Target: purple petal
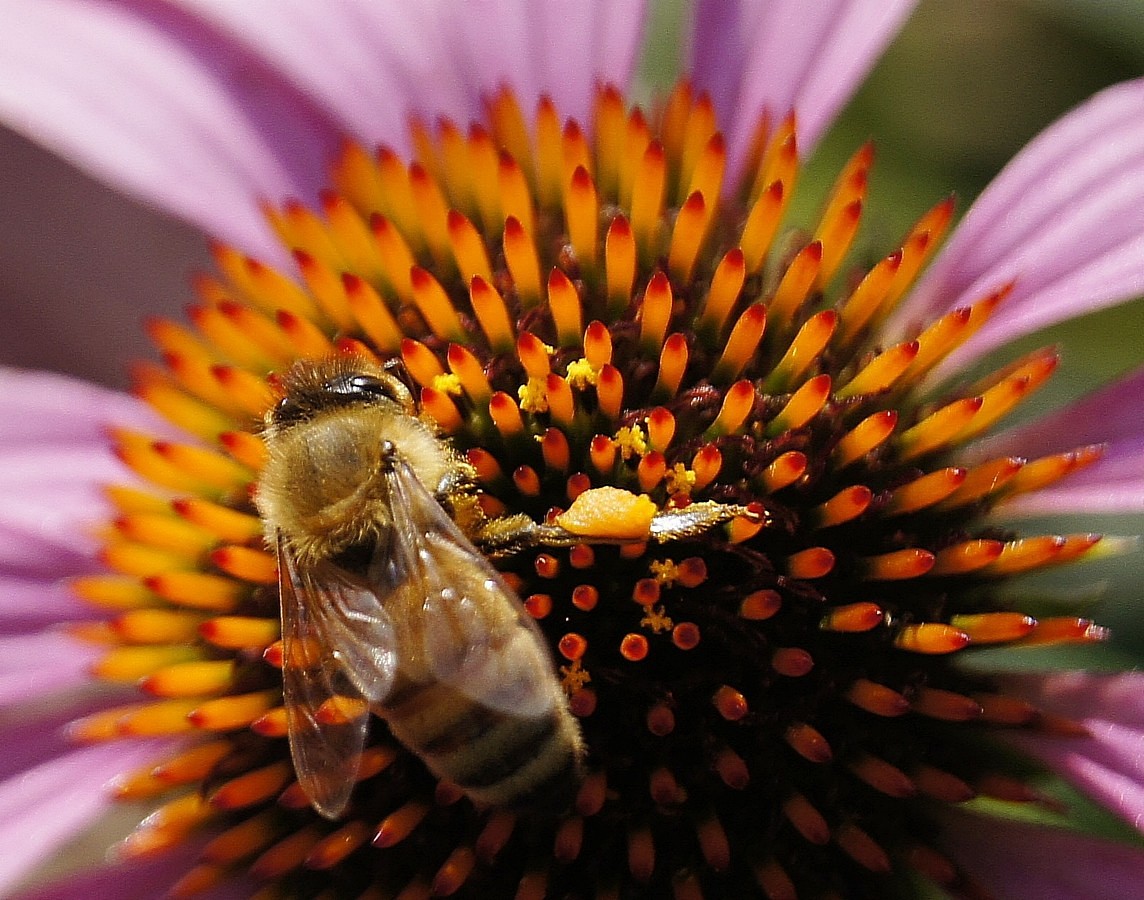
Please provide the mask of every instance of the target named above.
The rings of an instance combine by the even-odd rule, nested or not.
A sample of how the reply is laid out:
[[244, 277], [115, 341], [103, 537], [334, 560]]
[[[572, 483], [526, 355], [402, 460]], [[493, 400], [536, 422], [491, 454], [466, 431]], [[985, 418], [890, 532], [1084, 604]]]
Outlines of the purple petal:
[[248, 51], [183, 12], [141, 0], [97, 4], [78, 0], [8, 0], [0, 33], [0, 113], [9, 124], [113, 185], [163, 207], [250, 251], [271, 258], [281, 252], [264, 224], [256, 203], [261, 196], [278, 200], [294, 194], [310, 201], [325, 178], [325, 167], [336, 147], [337, 126], [304, 96]]
[[[168, 852], [156, 856], [105, 866], [17, 895], [18, 900], [75, 900], [78, 896], [88, 900], [125, 900], [129, 898], [151, 898], [168, 896], [169, 890], [197, 861], [205, 841], [197, 840], [179, 846]], [[223, 884], [196, 896], [204, 900], [245, 900], [255, 895], [258, 887], [250, 878], [237, 876]]]
[[0, 783], [0, 844], [5, 850], [0, 856], [0, 892], [7, 890], [41, 860], [96, 819], [112, 800], [110, 786], [114, 779], [159, 756], [164, 743], [160, 742], [118, 742], [81, 748], [65, 756], [50, 760]]
[[1097, 839], [1076, 832], [963, 813], [949, 813], [942, 818], [945, 825], [941, 844], [967, 873], [989, 889], [993, 895], [1011, 900], [1117, 900], [1138, 896], [1144, 881], [1144, 849]]
[[811, 149], [913, 9], [916, 0], [825, 0], [810, 4], [795, 0], [776, 0], [768, 4], [744, 0], [700, 0], [695, 6], [688, 63], [697, 89], [710, 93], [732, 150], [733, 172], [737, 170], [760, 115], [767, 111], [774, 121], [796, 110], [800, 150], [805, 154]]
[[1107, 451], [1101, 460], [1046, 490], [1020, 497], [1002, 507], [1007, 514], [1034, 515], [1060, 513], [1126, 513], [1144, 511], [1144, 421], [1138, 413], [1144, 403], [1144, 368], [1126, 377], [1026, 425], [1000, 433], [975, 447], [973, 453], [978, 459], [1014, 454], [1031, 458], [1065, 451], [1090, 444], [1107, 443]]
[[0, 706], [42, 696], [90, 681], [90, 666], [105, 652], [94, 645], [80, 641], [60, 632], [48, 631], [37, 634], [0, 637]]
[[0, 575], [0, 636], [41, 629], [54, 623], [87, 619], [99, 615], [98, 611], [79, 600], [64, 582], [16, 578]]
[[1125, 301], [1144, 293], [1144, 78], [1106, 89], [1055, 123], [1023, 149], [980, 196], [894, 320], [890, 331], [900, 333], [1013, 281], [1015, 289], [992, 320], [944, 365], [941, 371], [949, 371], [1010, 340], [1053, 323]]
[[0, 433], [0, 452], [16, 444], [28, 444], [41, 447], [47, 442], [97, 441], [106, 444], [106, 428], [111, 425], [151, 431], [164, 436], [174, 436], [176, 432], [140, 401], [128, 395], [53, 373], [0, 367], [0, 416], [6, 422], [18, 423], [18, 427], [6, 428]]
[[1058, 737], [1017, 732], [1007, 735], [1008, 741], [1044, 763], [1136, 828], [1144, 832], [1144, 674], [1092, 675], [1081, 672], [1010, 676], [1002, 680], [1004, 690], [1030, 702], [1047, 712], [1083, 723], [1090, 733], [1087, 737]]
[[234, 40], [243, 42], [324, 108], [333, 110], [354, 136], [370, 143], [384, 143], [400, 151], [408, 150], [407, 119], [414, 112], [431, 119], [444, 114], [465, 125], [481, 113], [481, 98], [505, 84], [514, 89], [528, 113], [541, 93], [551, 96], [563, 116], [589, 121], [594, 86], [604, 80], [627, 86], [641, 38], [645, 11], [644, 0], [626, 0], [573, 4], [555, 0], [476, 0], [460, 14], [456, 4], [445, 0], [422, 2], [344, 0], [335, 7], [298, 0], [233, 3], [226, 0], [179, 0], [181, 5], [217, 25]]

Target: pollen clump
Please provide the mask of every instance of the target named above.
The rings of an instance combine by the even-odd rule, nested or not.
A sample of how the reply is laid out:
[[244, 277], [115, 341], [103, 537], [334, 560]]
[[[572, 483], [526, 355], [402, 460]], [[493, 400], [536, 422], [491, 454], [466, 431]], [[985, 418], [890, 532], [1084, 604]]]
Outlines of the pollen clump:
[[584, 537], [586, 541], [633, 541], [646, 540], [650, 532], [652, 520], [658, 510], [654, 502], [646, 494], [636, 495], [629, 491], [610, 486], [602, 486], [579, 494], [567, 511], [557, 516], [554, 522], [574, 534]]
[[[150, 486], [109, 491], [116, 513], [103, 531], [105, 572], [73, 584], [110, 621], [82, 631], [108, 648], [97, 675], [142, 684], [140, 698], [73, 723], [78, 740], [176, 736], [186, 744], [125, 781], [124, 793], [159, 803], [122, 850], [138, 858], [204, 835], [202, 858], [174, 891], [188, 896], [243, 873], [267, 883], [267, 896], [745, 898], [887, 896], [917, 874], [972, 896], [975, 889], [941, 851], [937, 807], [988, 794], [1012, 803], [1038, 802], [1011, 757], [988, 749], [995, 731], [1066, 727], [1003, 694], [989, 677], [953, 663], [976, 648], [1101, 640], [1105, 631], [1067, 608], [1044, 620], [1011, 608], [1001, 587], [1013, 576], [1084, 557], [1101, 545], [1099, 535], [1014, 535], [982, 520], [991, 508], [1067, 476], [1100, 458], [1099, 445], [1041, 459], [970, 459], [961, 449], [1030, 396], [1055, 368], [1055, 352], [1043, 350], [968, 385], [926, 394], [924, 376], [969, 338], [1003, 302], [1012, 284], [989, 285], [980, 298], [888, 346], [878, 330], [942, 240], [953, 206], [941, 201], [864, 274], [850, 268], [874, 154], [862, 146], [828, 192], [817, 228], [782, 232], [799, 169], [795, 115], [763, 117], [738, 184], [726, 180], [728, 153], [709, 99], [682, 82], [652, 114], [629, 106], [613, 87], [599, 88], [592, 122], [566, 122], [548, 98], [526, 111], [509, 90], [488, 98], [482, 123], [413, 123], [411, 159], [346, 143], [318, 211], [290, 201], [266, 211], [294, 266], [284, 272], [215, 244], [216, 274], [200, 276], [189, 325], [157, 320], [147, 328], [164, 361], [136, 369], [136, 393], [189, 434], [183, 442], [120, 429], [111, 436], [120, 459]], [[432, 774], [375, 716], [342, 820], [316, 815], [289, 762], [277, 572], [250, 492], [267, 457], [257, 428], [293, 363], [346, 353], [399, 373], [423, 419], [455, 450], [474, 489], [447, 512], [468, 535], [505, 516], [562, 527], [580, 542], [496, 553], [492, 562], [540, 629], [585, 744], [585, 773], [565, 805], [482, 809]], [[735, 518], [650, 541], [657, 515], [675, 522], [731, 506]], [[327, 715], [333, 723], [362, 711], [339, 706]]]

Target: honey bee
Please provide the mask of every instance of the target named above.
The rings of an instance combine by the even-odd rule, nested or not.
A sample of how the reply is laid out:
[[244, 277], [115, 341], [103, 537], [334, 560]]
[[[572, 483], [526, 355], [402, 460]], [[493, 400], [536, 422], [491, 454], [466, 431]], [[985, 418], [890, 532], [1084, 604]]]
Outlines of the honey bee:
[[[283, 398], [266, 414], [263, 435], [269, 455], [255, 494], [267, 538], [277, 551], [283, 639], [283, 685], [290, 748], [298, 780], [317, 812], [338, 819], [349, 803], [373, 712], [385, 721], [393, 735], [439, 777], [455, 783], [477, 804], [550, 806], [576, 784], [586, 749], [540, 630], [488, 558], [536, 545], [569, 546], [586, 538], [557, 525], [535, 523], [525, 515], [489, 520], [477, 508], [475, 474], [465, 459], [418, 414], [413, 397], [400, 378], [362, 358], [342, 356], [296, 366], [282, 377]], [[660, 541], [691, 535], [746, 512], [744, 508], [694, 503], [687, 517], [651, 516], [644, 535]]]

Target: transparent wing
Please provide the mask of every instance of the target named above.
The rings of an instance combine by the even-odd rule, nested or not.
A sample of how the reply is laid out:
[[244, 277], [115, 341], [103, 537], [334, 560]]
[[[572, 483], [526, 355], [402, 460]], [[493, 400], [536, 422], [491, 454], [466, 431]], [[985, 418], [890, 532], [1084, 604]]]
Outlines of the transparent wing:
[[357, 585], [331, 564], [303, 570], [279, 535], [278, 554], [283, 646], [283, 687], [290, 748], [298, 780], [317, 812], [333, 820], [345, 810], [352, 792], [369, 725], [369, 703], [389, 692], [397, 666], [392, 623], [376, 595], [365, 586]]
[[[538, 627], [488, 560], [466, 537], [405, 463], [397, 460], [387, 477], [395, 538], [385, 561], [386, 570], [370, 580], [388, 583], [385, 590], [404, 597], [390, 609], [418, 609], [419, 639], [409, 639], [408, 650], [421, 646], [424, 665], [433, 678], [488, 708], [525, 717], [538, 717], [550, 711], [558, 694], [551, 659]], [[401, 641], [403, 656], [408, 645]]]

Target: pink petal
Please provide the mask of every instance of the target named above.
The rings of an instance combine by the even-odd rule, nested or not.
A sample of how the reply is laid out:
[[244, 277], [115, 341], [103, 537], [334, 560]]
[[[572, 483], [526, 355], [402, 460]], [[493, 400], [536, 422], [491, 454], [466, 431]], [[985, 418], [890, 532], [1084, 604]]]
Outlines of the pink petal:
[[1059, 513], [1123, 513], [1144, 511], [1144, 421], [1138, 413], [1144, 403], [1144, 368], [1128, 376], [1026, 425], [1000, 433], [974, 447], [974, 457], [983, 459], [1004, 455], [1018, 455], [1032, 458], [1065, 451], [1090, 444], [1107, 443], [1107, 451], [1101, 460], [1043, 491], [1020, 497], [1001, 508], [1008, 514], [1033, 515]]
[[1109, 842], [1070, 831], [963, 813], [949, 813], [942, 817], [945, 825], [941, 844], [968, 873], [995, 896], [1012, 900], [1120, 900], [1138, 896], [1144, 881], [1144, 850], [1138, 847]]
[[1106, 89], [1055, 123], [1031, 142], [978, 198], [921, 282], [896, 316], [890, 330], [899, 333], [1015, 280], [1015, 289], [994, 318], [941, 368], [945, 373], [1010, 340], [1053, 323], [1125, 301], [1144, 293], [1144, 78]]
[[1043, 675], [1018, 675], [1006, 677], [1001, 683], [1005, 691], [1027, 700], [1047, 712], [1079, 721], [1091, 732], [1089, 737], [1055, 737], [1014, 732], [1006, 736], [1008, 741], [1047, 765], [1136, 828], [1144, 832], [1144, 673], [1097, 675], [1081, 672], [1062, 672]]
[[106, 442], [106, 428], [111, 425], [156, 432], [163, 436], [174, 436], [178, 433], [164, 422], [142, 402], [128, 395], [54, 373], [0, 367], [0, 417], [6, 422], [20, 423], [18, 428], [6, 428], [0, 432], [0, 453], [14, 444], [26, 444], [41, 447], [47, 442], [59, 443], [86, 441]]
[[252, 252], [271, 258], [281, 251], [264, 224], [256, 204], [260, 197], [280, 199], [292, 194], [311, 200], [325, 179], [325, 166], [334, 150], [338, 127], [305, 97], [249, 52], [183, 12], [140, 0], [95, 4], [82, 0], [8, 0], [0, 33], [0, 114], [11, 125], [113, 185], [163, 207]]
[[226, 0], [180, 0], [181, 6], [214, 23], [234, 40], [244, 43], [324, 108], [333, 110], [354, 136], [369, 143], [383, 143], [400, 151], [408, 150], [407, 119], [414, 111], [431, 120], [444, 114], [464, 125], [481, 113], [481, 98], [505, 84], [513, 87], [528, 114], [542, 92], [551, 96], [563, 116], [589, 121], [594, 85], [604, 80], [627, 87], [642, 34], [645, 0], [626, 0], [573, 4], [557, 0], [483, 0], [469, 4], [463, 14], [448, 0], [421, 2], [345, 0], [334, 8], [299, 0], [233, 3]]
[[[170, 896], [169, 891], [196, 863], [206, 841], [194, 840], [157, 856], [99, 867], [16, 895], [16, 900], [128, 900], [144, 900]], [[224, 884], [195, 896], [201, 900], [246, 900], [256, 894], [258, 887], [249, 877], [235, 877]]]
[[53, 623], [91, 618], [98, 614], [97, 609], [88, 606], [78, 599], [64, 582], [17, 578], [0, 575], [0, 635], [10, 635], [14, 633], [40, 629]]
[[164, 743], [158, 742], [119, 742], [82, 748], [42, 764], [0, 783], [0, 844], [5, 850], [0, 856], [0, 893], [8, 890], [37, 863], [70, 838], [92, 823], [112, 801], [110, 787], [112, 780], [159, 756]]
[[100, 648], [68, 636], [61, 632], [48, 631], [36, 634], [7, 637], [0, 637], [0, 706], [39, 697], [90, 681], [90, 666], [104, 653]]
[[[17, 895], [17, 900], [74, 900], [78, 897], [84, 900], [122, 900], [167, 897], [172, 886], [195, 865], [206, 841], [198, 840], [177, 847], [169, 852], [154, 857], [104, 866]], [[195, 896], [203, 900], [245, 900], [256, 894], [258, 885], [247, 877], [236, 876], [218, 887]]]
[[699, 0], [694, 11], [688, 63], [696, 88], [710, 93], [732, 150], [733, 171], [738, 168], [759, 116], [768, 111], [773, 122], [794, 109], [798, 118], [800, 152], [808, 153], [913, 9], [916, 0], [823, 0], [811, 4], [794, 0], [775, 0], [767, 4], [746, 0]]

